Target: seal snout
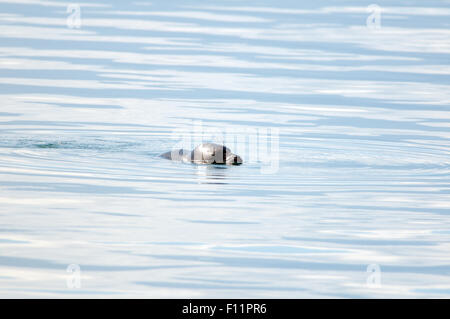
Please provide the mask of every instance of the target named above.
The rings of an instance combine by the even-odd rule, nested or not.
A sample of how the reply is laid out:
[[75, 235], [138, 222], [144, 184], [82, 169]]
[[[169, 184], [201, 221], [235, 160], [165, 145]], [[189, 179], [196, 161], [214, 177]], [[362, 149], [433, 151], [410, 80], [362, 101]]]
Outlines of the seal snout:
[[235, 154], [231, 154], [231, 155], [227, 157], [226, 162], [226, 164], [231, 165], [241, 165], [242, 163], [243, 162], [241, 157]]

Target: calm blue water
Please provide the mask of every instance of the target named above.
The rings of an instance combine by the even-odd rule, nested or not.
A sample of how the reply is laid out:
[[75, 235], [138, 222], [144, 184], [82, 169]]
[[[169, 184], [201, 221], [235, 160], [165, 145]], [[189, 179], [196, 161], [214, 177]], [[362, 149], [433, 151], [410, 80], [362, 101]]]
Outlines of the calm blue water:
[[[0, 297], [56, 297], [237, 298], [366, 297], [450, 297], [450, 5], [448, 1], [377, 1], [375, 7], [360, 1], [221, 1], [87, 2], [68, 7], [68, 2], [36, 0], [0, 0]], [[226, 141], [228, 146], [243, 157], [245, 164], [237, 167], [196, 166], [164, 160], [157, 155], [179, 146], [190, 148], [199, 140]], [[272, 150], [252, 158], [262, 147], [254, 132], [261, 137], [266, 131], [272, 135]]]

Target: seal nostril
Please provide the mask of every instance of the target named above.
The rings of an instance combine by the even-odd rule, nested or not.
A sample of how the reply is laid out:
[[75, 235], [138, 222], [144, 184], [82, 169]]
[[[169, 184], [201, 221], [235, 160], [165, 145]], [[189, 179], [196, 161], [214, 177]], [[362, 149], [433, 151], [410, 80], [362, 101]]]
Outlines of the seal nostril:
[[237, 155], [236, 155], [233, 160], [233, 165], [241, 165], [242, 163], [242, 159]]

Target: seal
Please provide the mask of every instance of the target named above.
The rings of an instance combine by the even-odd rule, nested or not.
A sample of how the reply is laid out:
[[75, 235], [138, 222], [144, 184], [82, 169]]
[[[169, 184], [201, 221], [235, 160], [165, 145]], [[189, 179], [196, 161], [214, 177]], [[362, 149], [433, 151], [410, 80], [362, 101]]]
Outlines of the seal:
[[182, 149], [174, 150], [164, 153], [159, 156], [170, 160], [186, 162], [198, 164], [211, 164], [234, 165], [239, 165], [243, 162], [240, 156], [232, 153], [230, 149], [223, 145], [212, 143], [203, 143], [194, 148], [194, 150], [190, 151]]

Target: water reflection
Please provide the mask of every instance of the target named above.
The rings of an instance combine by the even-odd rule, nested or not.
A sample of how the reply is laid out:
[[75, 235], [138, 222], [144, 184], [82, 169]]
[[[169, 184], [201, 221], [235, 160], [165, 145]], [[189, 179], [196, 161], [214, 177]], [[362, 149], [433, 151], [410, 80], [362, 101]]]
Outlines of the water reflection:
[[229, 176], [227, 174], [229, 167], [222, 165], [195, 165], [195, 175], [199, 184], [215, 184], [219, 185], [224, 184], [229, 184]]

